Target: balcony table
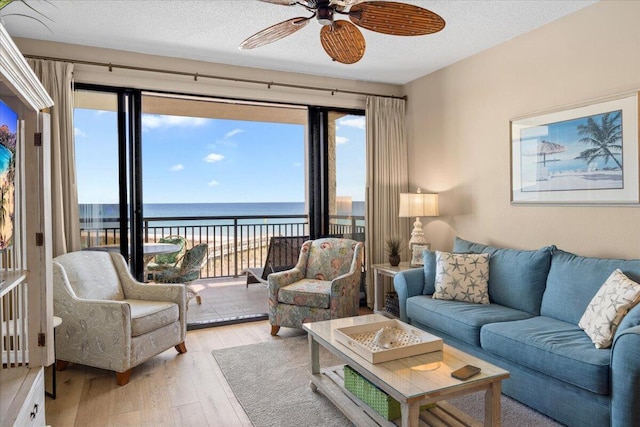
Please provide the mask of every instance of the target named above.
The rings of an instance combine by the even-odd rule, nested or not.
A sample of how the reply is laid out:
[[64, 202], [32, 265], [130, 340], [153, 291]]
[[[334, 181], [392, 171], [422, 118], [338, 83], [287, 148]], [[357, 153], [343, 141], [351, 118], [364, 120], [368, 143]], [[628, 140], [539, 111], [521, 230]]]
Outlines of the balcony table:
[[[156, 255], [177, 252], [181, 250], [181, 246], [171, 243], [143, 243], [143, 252], [144, 268], [146, 268], [148, 264]], [[89, 247], [83, 250], [103, 251], [110, 252], [120, 252], [120, 244], [111, 244], [109, 245], [104, 245]]]

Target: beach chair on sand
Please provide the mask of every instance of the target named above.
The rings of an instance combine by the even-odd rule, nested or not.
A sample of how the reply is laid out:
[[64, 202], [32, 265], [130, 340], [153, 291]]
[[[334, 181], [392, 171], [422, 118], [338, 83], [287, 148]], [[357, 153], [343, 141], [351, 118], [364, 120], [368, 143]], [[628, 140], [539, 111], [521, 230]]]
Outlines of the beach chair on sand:
[[299, 257], [300, 249], [305, 241], [309, 240], [309, 236], [276, 236], [271, 237], [263, 268], [249, 268], [243, 269], [241, 273], [247, 275], [246, 288], [251, 283], [261, 283], [267, 286], [268, 282], [267, 278], [269, 274], [290, 269], [296, 265]]

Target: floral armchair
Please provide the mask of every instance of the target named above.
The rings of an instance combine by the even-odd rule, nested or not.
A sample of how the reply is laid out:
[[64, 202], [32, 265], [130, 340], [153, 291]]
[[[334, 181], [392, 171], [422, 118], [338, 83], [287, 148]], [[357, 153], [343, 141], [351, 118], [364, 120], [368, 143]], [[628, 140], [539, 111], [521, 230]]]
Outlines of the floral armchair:
[[362, 267], [363, 243], [348, 239], [331, 238], [306, 241], [302, 246], [297, 264], [293, 269], [276, 273], [272, 273], [268, 276], [269, 288], [269, 318], [272, 326], [271, 335], [276, 336], [281, 326], [299, 328], [306, 322], [319, 321], [358, 315], [360, 294], [359, 289]]
[[180, 353], [186, 352], [185, 340], [186, 334], [186, 289], [181, 285], [150, 285], [137, 282], [131, 275], [124, 259], [118, 252], [78, 251], [59, 256], [53, 259], [53, 284], [54, 314], [63, 320], [56, 337], [57, 370], [63, 370], [70, 362], [115, 371], [118, 385], [127, 385], [133, 367], [172, 347]]

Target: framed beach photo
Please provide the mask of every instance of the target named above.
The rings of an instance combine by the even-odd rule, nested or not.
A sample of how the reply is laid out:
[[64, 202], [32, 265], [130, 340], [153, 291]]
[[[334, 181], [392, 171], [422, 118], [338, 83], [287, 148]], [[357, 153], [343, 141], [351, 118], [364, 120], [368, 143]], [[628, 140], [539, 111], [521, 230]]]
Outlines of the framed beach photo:
[[638, 137], [638, 92], [624, 96], [539, 115], [511, 120], [511, 203], [518, 204], [635, 204], [640, 203], [638, 162], [639, 156]]
[[411, 253], [412, 255], [410, 265], [412, 267], [420, 267], [424, 265], [423, 254], [423, 250], [430, 250], [431, 245], [428, 243], [423, 244], [421, 243], [411, 243]]

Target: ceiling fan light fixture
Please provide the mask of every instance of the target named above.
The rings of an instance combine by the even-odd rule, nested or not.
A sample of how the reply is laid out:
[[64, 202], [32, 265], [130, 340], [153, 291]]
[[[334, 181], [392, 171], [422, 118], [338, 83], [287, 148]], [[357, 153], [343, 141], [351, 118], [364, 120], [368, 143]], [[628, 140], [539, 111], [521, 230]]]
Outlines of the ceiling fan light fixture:
[[334, 11], [332, 7], [326, 6], [319, 6], [317, 12], [317, 20], [321, 25], [326, 26], [332, 25], [334, 21]]

